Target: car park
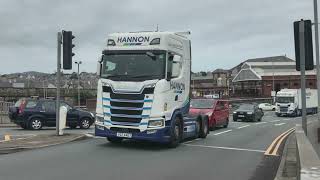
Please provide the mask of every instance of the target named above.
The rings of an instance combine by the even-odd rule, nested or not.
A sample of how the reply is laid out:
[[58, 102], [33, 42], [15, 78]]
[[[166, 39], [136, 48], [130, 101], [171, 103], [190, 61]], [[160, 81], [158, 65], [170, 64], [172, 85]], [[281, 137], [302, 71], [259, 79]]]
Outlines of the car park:
[[190, 111], [189, 109], [190, 114], [200, 114], [207, 115], [209, 120], [209, 126], [210, 130], [214, 130], [216, 127], [220, 126], [224, 127], [228, 127], [229, 121], [229, 103], [227, 100], [215, 99], [191, 99], [190, 106]]
[[269, 103], [261, 103], [260, 105], [259, 103], [259, 108], [263, 110], [264, 111], [275, 111], [276, 110], [276, 106]]
[[[40, 100], [28, 98], [23, 98], [17, 101], [15, 105], [9, 108], [9, 117], [11, 121], [25, 129], [29, 129], [38, 130], [45, 126], [52, 127], [56, 126], [56, 104], [55, 100], [51, 100], [45, 99]], [[73, 107], [67, 103], [61, 100], [60, 106], [65, 106], [67, 109], [67, 114], [66, 125], [71, 128], [75, 128], [78, 126], [83, 129], [88, 129], [93, 123], [95, 118], [93, 113], [77, 108]]]
[[233, 121], [239, 121], [237, 120], [248, 121], [261, 121], [264, 114], [262, 110], [256, 105], [252, 104], [241, 104], [238, 109], [233, 112]]

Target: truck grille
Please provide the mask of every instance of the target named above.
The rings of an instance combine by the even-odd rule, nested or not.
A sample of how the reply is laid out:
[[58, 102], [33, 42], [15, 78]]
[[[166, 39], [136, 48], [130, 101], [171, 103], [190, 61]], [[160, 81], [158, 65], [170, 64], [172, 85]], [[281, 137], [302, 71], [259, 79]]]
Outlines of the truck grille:
[[288, 111], [288, 107], [280, 107], [280, 112], [287, 112]]
[[144, 106], [144, 105], [146, 101], [150, 102], [150, 99], [146, 100], [145, 97], [146, 93], [153, 93], [154, 89], [155, 88], [146, 88], [141, 92], [143, 93], [123, 93], [113, 92], [112, 88], [108, 87], [103, 87], [103, 92], [106, 93], [110, 93], [110, 98], [105, 98], [110, 101], [110, 106], [106, 107], [110, 109], [110, 120], [113, 122], [117, 122], [126, 123], [124, 122], [133, 123], [140, 123], [143, 118], [149, 117], [149, 115], [147, 115], [143, 114]]

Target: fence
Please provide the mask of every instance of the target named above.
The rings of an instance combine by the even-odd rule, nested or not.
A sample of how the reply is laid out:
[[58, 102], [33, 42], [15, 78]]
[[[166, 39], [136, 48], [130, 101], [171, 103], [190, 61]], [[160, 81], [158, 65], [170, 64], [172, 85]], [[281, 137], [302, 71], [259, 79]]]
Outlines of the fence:
[[8, 117], [8, 115], [9, 107], [14, 105], [14, 103], [12, 102], [8, 102], [0, 101], [0, 124], [5, 124], [10, 123], [10, 121]]

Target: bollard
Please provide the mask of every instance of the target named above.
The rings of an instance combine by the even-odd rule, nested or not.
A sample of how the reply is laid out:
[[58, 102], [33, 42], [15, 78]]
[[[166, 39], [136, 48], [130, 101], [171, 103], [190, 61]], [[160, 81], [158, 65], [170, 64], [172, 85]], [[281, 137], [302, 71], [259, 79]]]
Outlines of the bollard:
[[5, 135], [4, 138], [5, 141], [10, 141], [11, 140], [11, 136], [9, 135]]
[[63, 129], [65, 129], [66, 125], [67, 112], [67, 108], [65, 106], [61, 106], [60, 109], [60, 116], [59, 121], [60, 119], [59, 126], [59, 135], [63, 135]]

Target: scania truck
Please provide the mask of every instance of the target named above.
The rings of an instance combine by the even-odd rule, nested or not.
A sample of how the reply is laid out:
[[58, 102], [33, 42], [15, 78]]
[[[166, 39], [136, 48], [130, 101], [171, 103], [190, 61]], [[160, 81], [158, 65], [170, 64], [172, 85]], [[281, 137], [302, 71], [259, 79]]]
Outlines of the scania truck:
[[185, 138], [198, 137], [205, 138], [209, 132], [208, 123], [208, 117], [204, 114], [189, 115], [190, 95], [191, 61], [191, 42], [188, 38], [189, 32], [133, 32], [131, 33], [118, 33], [110, 34], [107, 39], [107, 44], [98, 63], [98, 73], [99, 77], [97, 91], [97, 99], [95, 129], [95, 136], [107, 137], [108, 140], [113, 143], [118, 143], [125, 139], [141, 140], [161, 143], [165, 143], [171, 147], [175, 147]]
[[[276, 115], [279, 116], [285, 115], [286, 116], [299, 116], [302, 114], [301, 93], [301, 89], [283, 89], [276, 93]], [[317, 109], [318, 105], [317, 100], [317, 90], [315, 89], [306, 89], [306, 109], [308, 114], [313, 114], [317, 113]]]

